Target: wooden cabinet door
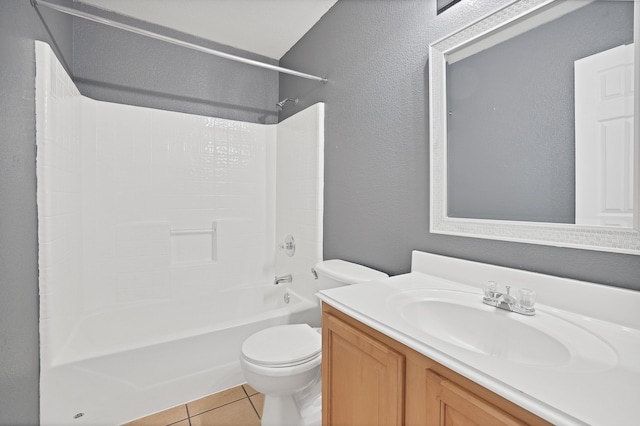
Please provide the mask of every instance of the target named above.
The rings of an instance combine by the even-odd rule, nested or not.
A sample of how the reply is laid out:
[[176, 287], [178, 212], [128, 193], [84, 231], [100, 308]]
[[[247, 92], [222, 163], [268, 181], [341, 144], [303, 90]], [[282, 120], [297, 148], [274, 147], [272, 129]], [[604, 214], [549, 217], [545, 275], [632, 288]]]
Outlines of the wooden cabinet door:
[[526, 424], [486, 401], [477, 395], [437, 374], [430, 370], [426, 370], [427, 388], [427, 402], [426, 406], [427, 418], [426, 425], [431, 426], [522, 426]]
[[325, 314], [323, 318], [323, 364], [322, 369], [323, 391], [323, 426], [383, 426], [402, 425], [404, 416], [404, 370], [405, 356], [331, 315]]

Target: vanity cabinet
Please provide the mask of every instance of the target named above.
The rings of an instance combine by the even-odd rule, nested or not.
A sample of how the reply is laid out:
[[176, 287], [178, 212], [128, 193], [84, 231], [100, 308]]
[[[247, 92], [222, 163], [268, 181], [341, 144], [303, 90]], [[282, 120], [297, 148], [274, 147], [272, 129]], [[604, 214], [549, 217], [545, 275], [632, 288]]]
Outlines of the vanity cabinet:
[[521, 425], [528, 424], [518, 419], [485, 400], [479, 395], [428, 369], [425, 372], [426, 376], [427, 396], [425, 406], [426, 410], [425, 414], [426, 418], [424, 424], [431, 425], [490, 425], [494, 426]]
[[323, 302], [322, 327], [323, 331], [322, 392], [323, 426], [362, 426], [417, 425], [427, 426], [516, 425], [548, 425], [551, 424], [515, 404], [493, 393], [474, 382], [354, 319]]
[[[346, 322], [328, 314], [323, 317], [323, 396], [323, 413], [327, 413], [322, 424], [331, 425], [369, 426], [374, 425], [403, 425], [404, 399], [405, 356], [385, 344], [353, 327]], [[331, 402], [325, 406], [325, 401]]]

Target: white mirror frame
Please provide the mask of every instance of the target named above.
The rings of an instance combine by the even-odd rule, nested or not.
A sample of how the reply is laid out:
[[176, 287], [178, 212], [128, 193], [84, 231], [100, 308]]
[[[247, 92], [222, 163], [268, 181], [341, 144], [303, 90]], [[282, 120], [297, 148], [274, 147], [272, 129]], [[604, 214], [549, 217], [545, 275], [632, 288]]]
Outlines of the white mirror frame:
[[[513, 21], [552, 3], [558, 0], [517, 0], [491, 14], [448, 36], [435, 42], [429, 46], [430, 138], [430, 189], [431, 193], [430, 230], [433, 233], [565, 247], [640, 255], [640, 143], [640, 127], [638, 118], [634, 122], [634, 140], [635, 146], [634, 171], [634, 228], [619, 228], [565, 224], [457, 218], [447, 216], [447, 148], [446, 55], [453, 50]], [[635, 58], [640, 58], [640, 3], [635, 0], [634, 21]], [[634, 110], [637, 118], [640, 112], [640, 71], [637, 59], [634, 77], [635, 91]]]

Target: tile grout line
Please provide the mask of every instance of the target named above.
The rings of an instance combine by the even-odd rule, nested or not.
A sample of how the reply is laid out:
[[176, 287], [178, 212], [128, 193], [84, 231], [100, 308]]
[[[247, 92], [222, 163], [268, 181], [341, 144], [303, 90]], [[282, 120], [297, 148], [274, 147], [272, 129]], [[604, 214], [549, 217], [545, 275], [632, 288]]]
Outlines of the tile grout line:
[[251, 395], [249, 395], [245, 387], [243, 386], [245, 385], [240, 385], [245, 393], [249, 399], [253, 396], [260, 394], [260, 392], [256, 391], [257, 392]]
[[261, 418], [252, 400], [250, 399], [252, 398], [248, 398], [249, 401], [254, 411], [258, 418], [258, 419], [262, 419]]
[[[261, 417], [250, 396], [249, 396], [247, 391], [243, 385], [242, 388], [243, 390], [247, 396], [247, 398], [253, 409], [259, 420]], [[257, 395], [256, 393], [255, 395]]]
[[[190, 412], [188, 405], [190, 403], [180, 404], [185, 407], [186, 417], [182, 419], [172, 422], [166, 426], [172, 426], [187, 420], [189, 426], [193, 426], [191, 420], [193, 418], [212, 411], [238, 402], [247, 398], [259, 420], [261, 418], [256, 407], [250, 397], [261, 394], [258, 392], [250, 396], [244, 385], [239, 385], [242, 389], [245, 396], [228, 402], [209, 409], [198, 413], [193, 415]], [[168, 410], [179, 407], [181, 405], [178, 405], [166, 410]]]
[[[252, 400], [250, 395], [248, 393], [244, 385], [241, 385], [242, 388], [247, 397], [254, 411], [258, 418], [259, 419], [261, 419], [260, 415]], [[256, 394], [253, 395], [257, 395], [257, 392]]]
[[[185, 421], [183, 420], [188, 420], [189, 424], [189, 426], [191, 426], [191, 424], [187, 404], [180, 404], [185, 406], [186, 414], [187, 412], [187, 417], [174, 422], [168, 424], [168, 426], [171, 426], [179, 423]], [[166, 410], [170, 410], [178, 407], [181, 405], [177, 405]], [[146, 417], [151, 417], [149, 416], [148, 416]]]
[[250, 398], [246, 389], [244, 386], [245, 385], [240, 385], [240, 386], [244, 392], [247, 398]]
[[242, 397], [242, 398], [237, 399], [223, 404], [207, 410], [198, 413], [194, 415], [193, 416], [189, 415], [189, 421], [192, 417], [196, 417], [201, 415], [229, 405], [236, 403], [242, 400], [243, 399], [248, 399], [251, 403], [250, 398], [246, 397]]
[[185, 407], [187, 414], [187, 418], [189, 425], [190, 426], [191, 426], [191, 416], [189, 412], [188, 404], [184, 404], [185, 406]]

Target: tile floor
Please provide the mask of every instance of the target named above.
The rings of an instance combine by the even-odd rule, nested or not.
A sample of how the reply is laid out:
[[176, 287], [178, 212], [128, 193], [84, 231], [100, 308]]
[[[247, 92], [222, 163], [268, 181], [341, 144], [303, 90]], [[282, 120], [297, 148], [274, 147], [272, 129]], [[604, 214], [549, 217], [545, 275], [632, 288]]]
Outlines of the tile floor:
[[264, 395], [257, 392], [250, 386], [245, 384], [193, 401], [189, 402], [143, 418], [127, 423], [123, 426], [247, 426], [259, 426], [264, 402]]

